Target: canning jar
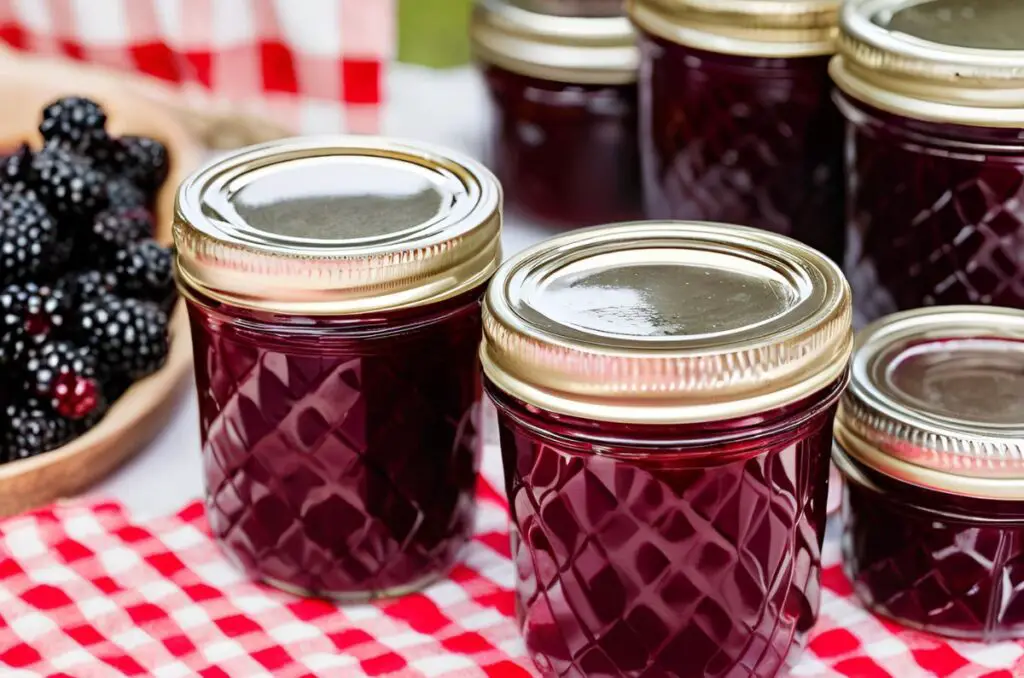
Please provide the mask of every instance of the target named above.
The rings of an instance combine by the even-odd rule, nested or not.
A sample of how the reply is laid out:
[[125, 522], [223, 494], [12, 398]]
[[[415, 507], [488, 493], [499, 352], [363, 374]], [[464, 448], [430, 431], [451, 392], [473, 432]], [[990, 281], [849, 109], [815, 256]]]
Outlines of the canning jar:
[[1024, 637], [1024, 312], [996, 307], [952, 306], [897, 313], [875, 322], [858, 335], [851, 369], [853, 377], [837, 418], [834, 459], [845, 477], [843, 552], [844, 566], [860, 598], [874, 612], [921, 630], [957, 638], [990, 641]]
[[[502, 182], [510, 212], [555, 225], [575, 227], [641, 217], [636, 111], [636, 78], [637, 56], [633, 33], [619, 3], [616, 15], [609, 16], [609, 2], [566, 3], [555, 0], [535, 0], [522, 6], [498, 0], [477, 0], [471, 24], [471, 41], [489, 93], [493, 120], [488, 153], [489, 164]], [[532, 10], [563, 11], [559, 16]], [[564, 15], [569, 9], [586, 15]]]
[[648, 218], [702, 219], [747, 225], [794, 237], [841, 263], [844, 238], [842, 158], [843, 121], [831, 98], [828, 61], [835, 48], [833, 37], [839, 0], [798, 0], [794, 2], [765, 2], [761, 0], [630, 0], [630, 13], [638, 29], [641, 54], [639, 84], [641, 160], [645, 208]]
[[1024, 3], [974, 0], [854, 0], [844, 5], [838, 54], [830, 69], [840, 92], [836, 97], [847, 119], [849, 244], [845, 267], [855, 294], [855, 323], [867, 322], [894, 311], [924, 306], [973, 303], [1024, 308], [1024, 131]]
[[479, 418], [482, 393], [476, 352], [481, 336], [481, 296], [499, 260], [500, 188], [491, 174], [477, 163], [439, 149], [372, 138], [306, 137], [251, 147], [199, 169], [180, 186], [174, 231], [179, 285], [191, 318], [208, 522], [227, 555], [253, 577], [290, 591], [351, 601], [398, 594], [421, 586], [449, 569], [473, 527], [475, 481], [482, 441]]
[[511, 525], [518, 617], [528, 652], [543, 674], [553, 676], [726, 675], [775, 676], [815, 621], [819, 605], [820, 552], [825, 524], [832, 423], [852, 344], [849, 289], [837, 266], [820, 254], [788, 238], [742, 227], [692, 222], [637, 222], [575, 232], [542, 243], [502, 265], [485, 297], [482, 358], [486, 390], [497, 406]]

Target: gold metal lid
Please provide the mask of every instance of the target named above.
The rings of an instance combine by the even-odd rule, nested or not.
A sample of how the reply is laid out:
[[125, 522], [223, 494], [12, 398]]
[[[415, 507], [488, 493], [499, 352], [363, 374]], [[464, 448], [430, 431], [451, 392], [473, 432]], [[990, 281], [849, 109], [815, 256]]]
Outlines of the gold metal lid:
[[636, 81], [639, 59], [633, 30], [626, 16], [581, 17], [577, 16], [559, 16], [534, 12], [501, 0], [477, 0], [471, 20], [470, 35], [473, 51], [477, 59], [520, 74], [547, 80], [583, 84], [626, 84]]
[[496, 386], [515, 397], [546, 410], [598, 420], [634, 423], [677, 423], [722, 420], [768, 410], [798, 400], [828, 386], [845, 373], [852, 345], [850, 289], [838, 268], [819, 253], [791, 239], [749, 228], [707, 222], [633, 222], [577, 231], [546, 241], [508, 260], [499, 268], [485, 297], [481, 359], [485, 373]]
[[645, 30], [673, 42], [713, 52], [745, 56], [785, 58], [833, 54], [835, 50], [834, 41], [840, 0], [629, 0], [629, 12], [634, 22]]
[[920, 486], [963, 495], [996, 498], [1024, 498], [1024, 311], [980, 306], [953, 306], [922, 309], [894, 314], [870, 325], [857, 336], [851, 370], [851, 383], [843, 397], [835, 429], [836, 439], [845, 454], [887, 475]]
[[210, 298], [248, 308], [296, 314], [345, 314], [417, 306], [448, 298], [486, 282], [500, 261], [501, 190], [496, 178], [479, 163], [439, 148], [369, 137], [301, 137], [253, 146], [219, 159], [192, 174], [178, 189], [174, 229], [179, 285], [186, 294], [192, 289]]
[[560, 16], [581, 17], [615, 17], [624, 15], [625, 0], [507, 0], [510, 4], [534, 13]]
[[1024, 125], [1024, 3], [1013, 0], [849, 0], [842, 9], [840, 21], [839, 53], [831, 65], [831, 73], [838, 87], [850, 96], [883, 110], [922, 120], [994, 127], [1016, 127]]

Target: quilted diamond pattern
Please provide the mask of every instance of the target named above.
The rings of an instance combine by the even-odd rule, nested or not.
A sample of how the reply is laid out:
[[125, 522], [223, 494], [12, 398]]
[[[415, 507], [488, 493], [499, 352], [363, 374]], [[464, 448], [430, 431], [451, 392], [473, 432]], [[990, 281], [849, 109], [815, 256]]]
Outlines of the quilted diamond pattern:
[[[564, 446], [538, 436], [504, 411], [499, 421], [512, 519], [512, 553], [516, 567], [517, 613], [528, 650], [543, 674], [551, 676], [775, 676], [816, 619], [819, 602], [820, 549], [824, 531], [832, 408], [783, 440], [758, 440], [760, 453], [729, 462], [661, 462], [648, 450], [604, 445], [581, 451], [576, 444]], [[632, 451], [634, 461], [625, 461], [618, 452]]]
[[[970, 517], [971, 513], [937, 499], [941, 504], [921, 506], [896, 492], [879, 493], [854, 482], [846, 482], [844, 496], [844, 531], [842, 542], [845, 568], [858, 594], [872, 610], [913, 627], [957, 638], [991, 641], [1019, 638], [1024, 634], [1024, 517], [1018, 508], [1011, 509], [1021, 519], [1013, 523], [994, 524]], [[982, 514], [1006, 513], [1006, 503], [988, 502]], [[938, 515], [926, 509], [942, 510], [947, 516]]]
[[301, 590], [344, 597], [386, 593], [422, 582], [447, 570], [473, 528], [475, 478], [482, 444], [479, 423], [481, 388], [475, 352], [481, 335], [479, 305], [475, 299], [439, 321], [402, 331], [360, 337], [338, 330], [312, 337], [274, 325], [257, 329], [195, 306], [191, 307], [209, 523], [228, 554], [252, 575]]
[[842, 157], [843, 119], [829, 97], [832, 87], [827, 71], [828, 57], [789, 59], [755, 59], [702, 52], [647, 35], [642, 37], [640, 130], [645, 206], [649, 217], [706, 220], [752, 226], [794, 237], [842, 262], [844, 224]]
[[851, 150], [848, 161], [850, 213], [846, 270], [853, 289], [857, 325], [896, 311], [930, 305], [976, 303], [1024, 308], [1024, 156], [1016, 131], [992, 131], [993, 139], [952, 142], [952, 128], [915, 123], [920, 130], [902, 129], [905, 120], [884, 114], [865, 114], [851, 106], [848, 146]]

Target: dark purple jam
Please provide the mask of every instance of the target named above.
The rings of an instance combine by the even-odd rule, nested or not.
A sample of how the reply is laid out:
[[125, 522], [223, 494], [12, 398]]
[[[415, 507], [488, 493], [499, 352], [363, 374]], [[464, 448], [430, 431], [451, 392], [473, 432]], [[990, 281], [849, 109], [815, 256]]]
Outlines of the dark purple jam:
[[475, 480], [482, 443], [480, 424], [481, 384], [476, 352], [481, 336], [481, 288], [460, 297], [414, 309], [354, 316], [308, 317], [261, 314], [205, 300], [189, 302], [200, 411], [208, 516], [213, 534], [249, 575], [295, 590], [345, 599], [402, 593], [446, 572], [473, 529]]
[[827, 72], [829, 57], [765, 58], [725, 55], [692, 48], [640, 31], [641, 64], [639, 84], [641, 152], [644, 200], [647, 217], [704, 220], [751, 226], [793, 237], [821, 251], [837, 262], [842, 261], [843, 236], [842, 118], [829, 96], [833, 86]]
[[1024, 130], [976, 127], [931, 123], [885, 113], [838, 93], [837, 98], [847, 119], [849, 233], [845, 269], [852, 286], [857, 320], [862, 323], [896, 311], [924, 306], [972, 303], [1024, 308]]
[[517, 615], [529, 653], [545, 676], [776, 676], [816, 620], [820, 597], [820, 554], [825, 525], [832, 424], [844, 377], [819, 394], [776, 410], [739, 420], [685, 425], [635, 425], [598, 422], [559, 415], [528, 406], [487, 383], [488, 393], [497, 404], [507, 492], [511, 508], [512, 551], [516, 569]]
[[506, 205], [513, 212], [549, 223], [575, 227], [638, 219], [642, 216], [637, 138], [636, 85], [582, 85], [544, 80], [514, 73], [489, 64], [483, 68], [494, 110], [490, 166], [503, 185]]
[[851, 459], [848, 463], [869, 482], [846, 477], [843, 506], [844, 528], [842, 543], [845, 568], [859, 596], [872, 611], [917, 629], [961, 639], [996, 641], [1024, 637], [1024, 502], [968, 498], [913, 486], [883, 475]]

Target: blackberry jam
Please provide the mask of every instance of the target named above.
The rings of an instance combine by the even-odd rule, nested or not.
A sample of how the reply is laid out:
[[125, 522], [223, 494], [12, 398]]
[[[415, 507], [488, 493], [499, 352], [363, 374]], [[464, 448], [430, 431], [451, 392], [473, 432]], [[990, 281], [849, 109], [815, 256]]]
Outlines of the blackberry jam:
[[[511, 4], [496, 0], [478, 0], [471, 25], [472, 44], [490, 96], [493, 117], [488, 161], [503, 184], [510, 211], [551, 224], [573, 227], [641, 217], [636, 98], [636, 52], [632, 30], [618, 2], [616, 15], [609, 15], [610, 3], [523, 2]], [[580, 15], [566, 15], [571, 8]]]
[[473, 528], [475, 479], [483, 440], [479, 422], [482, 391], [477, 354], [481, 333], [481, 296], [499, 260], [500, 190], [492, 176], [477, 164], [435, 148], [356, 138], [304, 138], [251, 147], [201, 169], [180, 187], [175, 232], [179, 284], [191, 317], [208, 519], [212, 531], [229, 557], [253, 577], [294, 592], [353, 601], [402, 593], [421, 586], [449, 569]]
[[906, 0], [858, 0], [848, 3], [842, 12], [840, 50], [830, 69], [840, 92], [835, 96], [847, 121], [847, 155], [848, 249], [844, 265], [855, 293], [855, 323], [860, 324], [893, 312], [925, 306], [971, 303], [1024, 308], [1024, 117], [1024, 77], [1019, 66], [1024, 58], [1024, 7], [1018, 3], [940, 0], [910, 3]]
[[517, 614], [528, 651], [543, 675], [552, 676], [631, 675], [775, 675], [789, 660], [818, 616], [820, 556], [825, 524], [832, 425], [851, 347], [849, 290], [837, 267], [820, 254], [788, 238], [737, 226], [688, 222], [637, 222], [580, 231], [547, 241], [511, 259], [500, 268], [485, 297], [483, 359], [486, 390], [497, 406], [516, 575]]
[[859, 596], [872, 611], [918, 629], [960, 639], [993, 641], [1024, 637], [1024, 312], [993, 307], [949, 306], [893, 314], [867, 327], [858, 338], [853, 361], [851, 386], [843, 397], [836, 425], [835, 462], [845, 477], [843, 555], [845, 568]]
[[639, 81], [641, 158], [645, 209], [648, 217], [709, 220], [752, 226], [796, 238], [841, 263], [844, 238], [842, 159], [843, 119], [832, 100], [828, 63], [834, 47], [831, 35], [836, 19], [837, 0], [811, 0], [801, 3], [777, 3], [781, 14], [765, 14], [765, 2], [712, 3], [705, 0], [632, 0], [631, 15], [638, 28], [641, 57]]

